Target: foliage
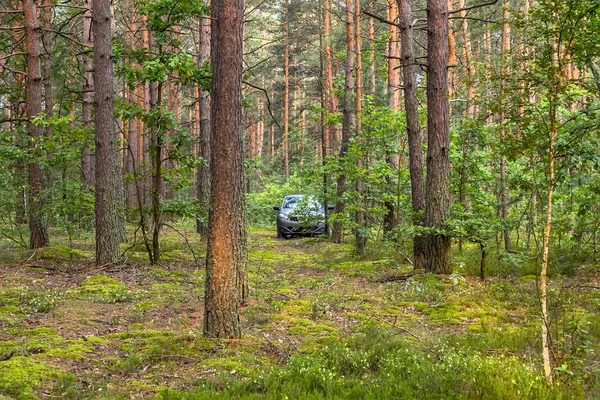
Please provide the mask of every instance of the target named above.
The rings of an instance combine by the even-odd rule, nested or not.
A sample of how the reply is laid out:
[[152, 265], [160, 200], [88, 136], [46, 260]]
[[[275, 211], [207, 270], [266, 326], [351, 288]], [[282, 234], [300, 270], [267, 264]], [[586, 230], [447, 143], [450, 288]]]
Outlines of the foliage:
[[569, 392], [547, 386], [541, 374], [523, 365], [517, 357], [501, 356], [454, 349], [442, 343], [425, 350], [414, 343], [396, 339], [391, 331], [372, 329], [347, 341], [312, 354], [294, 356], [285, 368], [274, 367], [268, 372], [259, 372], [250, 376], [247, 382], [232, 381], [221, 387], [203, 381], [203, 389], [189, 393], [165, 390], [160, 398], [167, 400], [182, 399], [226, 398], [231, 397], [247, 399], [262, 397], [300, 399], [335, 398], [387, 399], [404, 398], [438, 399], [445, 398], [500, 398], [509, 399], [534, 398], [576, 398], [581, 394], [578, 386], [571, 387]]

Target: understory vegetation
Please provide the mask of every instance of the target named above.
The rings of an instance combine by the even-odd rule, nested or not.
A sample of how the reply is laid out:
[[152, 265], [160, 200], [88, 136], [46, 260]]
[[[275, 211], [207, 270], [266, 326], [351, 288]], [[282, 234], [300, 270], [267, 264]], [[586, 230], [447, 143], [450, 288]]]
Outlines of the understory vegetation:
[[194, 236], [192, 223], [174, 224], [178, 231], [189, 234], [187, 243], [176, 231], [165, 230], [162, 245], [165, 262], [159, 266], [148, 265], [143, 248], [129, 250], [128, 263], [101, 267], [94, 266], [92, 241], [85, 238], [72, 240], [72, 248], [60, 245], [36, 251], [19, 252], [6, 240], [2, 241], [2, 265], [0, 272], [0, 398], [113, 399], [145, 398], [168, 399], [336, 399], [439, 399], [443, 398], [538, 399], [595, 398], [600, 388], [600, 291], [595, 286], [600, 280], [599, 266], [592, 263], [573, 264], [573, 260], [557, 257], [550, 270], [549, 319], [556, 383], [548, 387], [541, 369], [540, 317], [535, 260], [516, 255], [497, 257], [492, 249], [488, 259], [488, 278], [484, 283], [478, 277], [479, 247], [465, 244], [461, 253], [454, 249], [455, 273], [445, 277], [415, 272], [395, 243], [378, 243], [358, 258], [351, 244], [336, 245], [320, 238], [276, 239], [273, 228], [250, 229], [249, 246], [251, 301], [241, 311], [244, 334], [241, 340], [219, 340], [202, 337], [204, 268], [201, 260], [195, 261], [191, 251], [202, 255], [205, 245]]

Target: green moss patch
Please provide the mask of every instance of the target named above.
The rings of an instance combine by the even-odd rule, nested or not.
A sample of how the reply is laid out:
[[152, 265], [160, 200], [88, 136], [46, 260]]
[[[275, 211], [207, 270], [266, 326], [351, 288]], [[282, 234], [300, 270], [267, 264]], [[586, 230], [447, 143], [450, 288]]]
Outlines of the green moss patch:
[[56, 245], [54, 246], [50, 246], [43, 248], [38, 251], [38, 258], [45, 260], [84, 260], [92, 258], [92, 253], [81, 250], [76, 249], [63, 245]]
[[103, 303], [114, 303], [131, 301], [132, 295], [128, 287], [117, 280], [104, 275], [100, 275], [85, 279], [81, 284], [79, 288], [74, 289], [71, 293], [77, 297], [87, 298], [91, 300]]

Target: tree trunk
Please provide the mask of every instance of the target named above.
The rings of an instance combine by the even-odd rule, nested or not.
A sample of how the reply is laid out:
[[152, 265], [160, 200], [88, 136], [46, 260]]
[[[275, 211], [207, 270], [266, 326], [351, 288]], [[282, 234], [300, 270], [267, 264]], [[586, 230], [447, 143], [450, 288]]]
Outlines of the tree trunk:
[[[467, 70], [468, 83], [467, 84], [467, 101], [466, 114], [468, 118], [475, 119], [475, 107], [474, 103], [475, 93], [474, 86], [475, 88], [475, 72], [472, 63], [472, 49], [468, 21], [466, 18], [467, 14], [467, 10], [462, 10], [460, 13], [463, 37], [464, 44], [463, 46], [465, 67]], [[465, 6], [465, 0], [459, 0], [459, 9], [463, 9]]]
[[[362, 64], [360, 14], [360, 0], [355, 0], [355, 36], [356, 58], [356, 102], [355, 106], [356, 118], [356, 135], [357, 143], [361, 142], [361, 122], [362, 78]], [[356, 229], [355, 233], [356, 247], [358, 254], [363, 255], [367, 243], [366, 226], [366, 212], [363, 208], [364, 203], [363, 199], [365, 195], [362, 181], [359, 177], [356, 181], [356, 189], [359, 205], [355, 215]], [[357, 161], [357, 168], [363, 169], [363, 160], [359, 158]]]
[[[450, 202], [449, 183], [450, 163], [449, 156], [450, 150], [449, 127], [448, 90], [448, 77], [447, 73], [448, 65], [448, 17], [447, 0], [428, 0], [427, 4], [428, 16], [428, 66], [427, 70], [428, 136], [427, 171], [425, 202], [425, 226], [432, 229], [443, 229], [443, 225], [448, 217]], [[430, 272], [447, 274], [451, 273], [450, 258], [450, 239], [447, 235], [432, 232], [428, 234], [425, 252], [425, 269]]]
[[[352, 100], [354, 93], [354, 78], [353, 74], [355, 54], [354, 27], [354, 4], [353, 0], [346, 0], [346, 23], [347, 45], [347, 52], [345, 70], [345, 91], [342, 130], [342, 137], [339, 158], [342, 161], [345, 157], [348, 149], [350, 132], [355, 123], [354, 109], [352, 105]], [[342, 196], [346, 188], [346, 174], [342, 171], [337, 181], [337, 198], [334, 211], [340, 218], [343, 217], [345, 205], [342, 200]], [[343, 226], [341, 221], [337, 220], [333, 223], [331, 237], [332, 243], [341, 243]]]
[[[388, 76], [387, 80], [388, 100], [388, 106], [391, 111], [398, 111], [400, 107], [399, 87], [400, 85], [398, 63], [399, 54], [398, 53], [398, 30], [397, 26], [389, 24], [389, 31], [390, 37], [388, 47]], [[390, 232], [397, 225], [397, 211], [395, 207], [394, 201], [390, 199], [385, 202], [384, 206], [386, 210], [386, 214], [384, 215], [383, 226], [384, 233]], [[388, 19], [391, 21], [396, 21], [398, 16], [398, 7], [397, 2], [392, 1], [388, 3]], [[386, 162], [390, 165], [392, 169], [399, 169], [399, 155], [386, 152]], [[396, 187], [393, 177], [389, 176], [387, 179], [387, 183], [390, 189]]]
[[[82, 120], [85, 127], [89, 130], [90, 134], [93, 130], [92, 105], [94, 94], [93, 67], [93, 61], [89, 54], [85, 53], [83, 56], [84, 82], [83, 91]], [[95, 173], [94, 169], [95, 165], [94, 155], [90, 148], [91, 143], [84, 143], [82, 151], [81, 170], [81, 174], [83, 183], [90, 186], [94, 186], [95, 177]], [[93, 45], [92, 29], [92, 19], [91, 0], [84, 0], [84, 7], [86, 7], [83, 18], [83, 38], [82, 43], [90, 47]]]
[[[205, 160], [206, 165], [199, 167], [198, 172], [198, 190], [197, 195], [200, 205], [207, 211], [210, 200], [210, 191], [211, 181], [210, 162], [211, 158], [210, 149], [211, 110], [210, 93], [200, 89], [199, 104], [199, 156]], [[211, 22], [210, 18], [203, 18], [200, 23], [199, 50], [199, 64], [202, 66], [210, 60], [211, 46], [210, 48]], [[208, 235], [208, 220], [197, 220], [197, 231], [202, 239], [207, 239]], [[210, 0], [203, 0], [208, 4]]]
[[[53, 105], [52, 82], [52, 63], [51, 56], [54, 43], [52, 39], [51, 25], [53, 8], [52, 7], [51, 0], [44, 0], [43, 25], [44, 29], [42, 38], [44, 51], [43, 55], [44, 63], [43, 79], [44, 85], [44, 109], [47, 121], [53, 117]], [[50, 189], [54, 183], [54, 171], [53, 167], [49, 167], [47, 173], [47, 185]], [[52, 128], [50, 125], [45, 128], [45, 137], [52, 137]], [[50, 158], [51, 154], [46, 154]]]
[[[150, 146], [152, 165], [152, 186], [151, 194], [152, 216], [152, 238], [153, 260], [154, 264], [160, 263], [160, 243], [159, 238], [162, 225], [162, 209], [161, 200], [163, 197], [163, 180], [162, 171], [163, 161], [164, 139], [167, 132], [163, 132], [162, 128], [155, 126], [150, 128], [151, 136], [151, 146]], [[163, 89], [163, 81], [151, 84], [151, 109], [162, 107]], [[162, 54], [162, 46], [159, 46], [158, 54]]]
[[[325, 100], [327, 115], [337, 112], [338, 106], [338, 100], [333, 89], [334, 68], [333, 63], [333, 51], [331, 41], [331, 0], [324, 0], [324, 30], [325, 54], [324, 61], [325, 77], [324, 81], [325, 85]], [[339, 150], [338, 126], [327, 124], [326, 143], [326, 147], [327, 151], [326, 155], [330, 155]]]
[[486, 255], [486, 251], [485, 244], [479, 242], [480, 248], [481, 257], [480, 262], [480, 279], [482, 282], [485, 281], [485, 269]]
[[[411, 197], [414, 216], [413, 224], [422, 226], [423, 222], [421, 215], [424, 207], [424, 196], [423, 155], [423, 140], [419, 120], [416, 76], [417, 68], [415, 61], [413, 42], [413, 32], [411, 6], [411, 0], [398, 0], [401, 47], [401, 59], [403, 71], [404, 87], [404, 99], [409, 150], [409, 163], [411, 183]], [[417, 269], [424, 268], [425, 237], [421, 235], [415, 235], [413, 242], [414, 267]]]
[[283, 173], [285, 177], [289, 177], [289, 107], [290, 109], [289, 100], [289, 0], [285, 0], [285, 38], [284, 42], [285, 60], [284, 73], [285, 77], [284, 106], [284, 131], [282, 143], [283, 167]]
[[94, 60], [93, 79], [95, 83], [96, 169], [96, 187], [95, 191], [96, 205], [96, 265], [101, 265], [118, 262], [119, 258], [119, 244], [124, 230], [123, 199], [123, 191], [121, 171], [120, 138], [116, 128], [114, 116], [114, 102], [113, 77], [111, 13], [110, 0], [93, 0], [92, 25], [94, 41]]
[[503, 6], [503, 21], [501, 49], [502, 57], [502, 76], [499, 95], [501, 103], [500, 114], [500, 140], [502, 151], [500, 163], [500, 194], [501, 216], [503, 224], [503, 233], [505, 248], [507, 252], [512, 252], [512, 246], [509, 227], [506, 225], [508, 217], [508, 199], [506, 177], [506, 159], [502, 144], [505, 140], [505, 111], [504, 109], [507, 105], [504, 98], [503, 80], [508, 76], [507, 61], [508, 53], [510, 50], [510, 26], [508, 22], [509, 15], [508, 10], [508, 2], [505, 0]]
[[[448, 30], [448, 71], [448, 97], [453, 99], [456, 89], [456, 68], [457, 64], [456, 49], [456, 43], [454, 32], [451, 23], [449, 23]], [[453, 0], [448, 0], [448, 8], [451, 9]]]
[[[331, 88], [328, 76], [327, 62], [328, 62], [327, 46], [328, 36], [330, 33], [325, 28], [326, 14], [330, 11], [325, 8], [331, 5], [328, 0], [319, 0], [319, 6], [324, 10], [319, 13], [320, 18], [319, 25], [320, 63], [321, 74], [320, 97], [320, 103], [322, 110], [320, 114], [320, 125], [321, 163], [323, 170], [325, 171], [326, 162], [326, 158], [330, 153], [330, 132], [331, 126], [326, 123], [326, 117], [329, 112], [328, 105]], [[323, 175], [323, 187], [324, 217], [326, 230], [325, 235], [329, 236], [329, 230], [328, 221], [329, 217], [328, 202], [328, 187], [329, 181], [327, 172], [324, 172]]]
[[239, 265], [246, 246], [245, 239], [241, 234], [239, 212], [244, 210], [244, 200], [242, 183], [243, 175], [243, 150], [241, 145], [243, 137], [242, 98], [242, 76], [244, 0], [211, 0], [212, 31], [211, 36], [212, 74], [211, 125], [211, 156], [212, 160], [211, 177], [211, 187], [208, 247], [207, 251], [204, 332], [205, 336], [221, 338], [239, 338], [241, 334], [238, 306], [243, 294], [239, 293], [240, 271]]
[[29, 195], [29, 210], [30, 248], [34, 249], [47, 246], [49, 242], [47, 229], [45, 225], [43, 212], [44, 204], [44, 174], [37, 159], [42, 158], [42, 152], [36, 147], [36, 143], [42, 135], [42, 127], [33, 123], [33, 119], [42, 112], [42, 82], [40, 56], [40, 46], [39, 27], [37, 17], [37, 7], [34, 0], [22, 0], [22, 6], [24, 18], [26, 57], [26, 70], [27, 74], [26, 87], [26, 110], [28, 137], [29, 135], [28, 152], [33, 156], [28, 165]]
[[548, 327], [547, 300], [547, 273], [549, 253], [549, 245], [551, 229], [553, 198], [553, 194], [555, 181], [554, 160], [554, 150], [557, 127], [556, 112], [557, 97], [556, 94], [554, 100], [550, 107], [550, 140], [548, 152], [548, 159], [549, 165], [548, 169], [549, 175], [549, 183], [547, 199], [546, 217], [546, 221], [543, 238], [542, 260], [540, 274], [540, 299], [542, 322], [541, 320], [542, 348], [544, 371], [548, 383], [552, 385], [552, 371], [549, 347], [550, 345]]
[[[375, 99], [377, 84], [377, 79], [375, 58], [375, 27], [374, 18], [370, 16], [369, 21], [369, 39], [370, 61], [370, 93]], [[373, 9], [373, 1], [371, 0], [369, 4], [369, 9]]]

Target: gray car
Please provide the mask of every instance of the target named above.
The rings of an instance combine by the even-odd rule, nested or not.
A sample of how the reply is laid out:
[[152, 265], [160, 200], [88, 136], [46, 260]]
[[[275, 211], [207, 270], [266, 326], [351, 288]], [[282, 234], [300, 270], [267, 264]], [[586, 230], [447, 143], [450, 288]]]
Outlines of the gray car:
[[277, 218], [277, 238], [286, 238], [291, 236], [314, 235], [325, 234], [326, 230], [325, 219], [325, 211], [323, 205], [313, 196], [308, 196], [298, 194], [286, 196], [283, 200], [281, 207], [275, 205], [273, 209], [279, 211]]

